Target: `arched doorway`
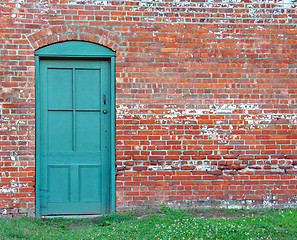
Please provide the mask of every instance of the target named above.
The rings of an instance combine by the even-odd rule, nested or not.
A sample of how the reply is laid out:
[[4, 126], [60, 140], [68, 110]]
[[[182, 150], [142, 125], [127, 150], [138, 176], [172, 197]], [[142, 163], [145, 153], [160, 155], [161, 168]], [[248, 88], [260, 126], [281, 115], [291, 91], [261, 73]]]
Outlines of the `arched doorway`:
[[67, 41], [50, 45], [39, 49], [35, 52], [36, 58], [36, 183], [36, 215], [99, 214], [111, 212], [115, 209], [115, 171], [114, 167], [115, 155], [115, 87], [114, 74], [115, 52], [105, 47], [93, 43], [78, 41]]

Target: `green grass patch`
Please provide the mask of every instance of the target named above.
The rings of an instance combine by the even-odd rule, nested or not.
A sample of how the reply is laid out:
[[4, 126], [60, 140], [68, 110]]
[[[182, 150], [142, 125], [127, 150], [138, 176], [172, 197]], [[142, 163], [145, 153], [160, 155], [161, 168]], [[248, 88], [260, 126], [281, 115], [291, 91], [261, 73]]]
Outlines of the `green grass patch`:
[[267, 239], [297, 239], [297, 209], [273, 210], [218, 210], [214, 209], [206, 210], [189, 209], [185, 210], [178, 210], [172, 209], [166, 206], [162, 206], [158, 211], [148, 213], [142, 212], [141, 214], [133, 212], [129, 212], [106, 215], [98, 218], [90, 219], [70, 219], [58, 218], [52, 219], [28, 218], [0, 219], [0, 239], [36, 239], [40, 240], [53, 239], [161, 239]]

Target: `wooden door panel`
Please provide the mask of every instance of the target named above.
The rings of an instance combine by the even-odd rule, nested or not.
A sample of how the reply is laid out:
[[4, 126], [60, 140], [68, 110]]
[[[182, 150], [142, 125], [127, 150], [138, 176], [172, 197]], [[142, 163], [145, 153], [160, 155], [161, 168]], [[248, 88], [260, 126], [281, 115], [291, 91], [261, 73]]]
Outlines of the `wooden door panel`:
[[69, 202], [70, 198], [70, 191], [69, 193], [70, 187], [69, 189], [70, 183], [70, 167], [68, 166], [49, 166], [48, 169], [48, 181], [49, 197], [48, 201], [51, 202]]
[[[76, 109], [84, 109], [99, 110], [101, 102], [100, 101], [101, 90], [100, 71], [99, 69], [78, 69], [75, 71], [76, 85]], [[88, 76], [87, 78], [84, 76]]]
[[47, 75], [48, 79], [47, 83], [48, 93], [48, 108], [52, 110], [57, 109], [64, 110], [68, 109], [72, 109], [72, 102], [73, 104], [72, 93], [73, 89], [72, 88], [73, 80], [72, 78], [73, 74], [73, 70], [71, 69], [61, 69], [49, 68], [47, 71]]
[[72, 151], [73, 149], [73, 115], [72, 111], [48, 111], [48, 152], [57, 152]]
[[[100, 186], [101, 167], [99, 166], [80, 166], [79, 171], [79, 175], [80, 183], [79, 181], [80, 193], [80, 201], [90, 202], [95, 201], [101, 201], [100, 197], [101, 195], [100, 193], [101, 189], [97, 187]], [[92, 181], [87, 180], [92, 178]]]
[[100, 117], [101, 113], [99, 112], [92, 112], [78, 111], [76, 114], [76, 147], [77, 151], [101, 151], [101, 138], [97, 137], [100, 136], [100, 132], [101, 124]]

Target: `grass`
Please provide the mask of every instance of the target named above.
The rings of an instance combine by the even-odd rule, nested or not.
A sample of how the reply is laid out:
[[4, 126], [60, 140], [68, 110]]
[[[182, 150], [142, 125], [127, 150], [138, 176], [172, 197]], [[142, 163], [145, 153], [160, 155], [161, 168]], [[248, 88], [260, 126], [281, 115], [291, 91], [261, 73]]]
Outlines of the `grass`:
[[243, 239], [297, 239], [297, 209], [273, 210], [179, 210], [175, 210], [163, 205], [158, 212], [149, 213], [141, 217], [136, 212], [129, 212], [113, 214], [94, 219], [66, 219], [58, 218], [52, 219], [28, 218], [0, 219], [0, 239], [36, 239], [40, 240], [53, 239], [138, 239]]

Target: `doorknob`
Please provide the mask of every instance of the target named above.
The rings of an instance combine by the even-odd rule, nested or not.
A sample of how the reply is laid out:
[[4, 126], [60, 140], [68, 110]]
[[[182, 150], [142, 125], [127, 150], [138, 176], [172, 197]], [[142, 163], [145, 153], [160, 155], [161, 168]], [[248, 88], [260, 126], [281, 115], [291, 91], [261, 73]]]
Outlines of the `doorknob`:
[[103, 113], [106, 114], [107, 112], [106, 108], [105, 110], [104, 108]]

